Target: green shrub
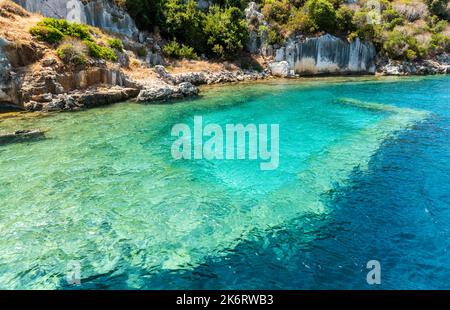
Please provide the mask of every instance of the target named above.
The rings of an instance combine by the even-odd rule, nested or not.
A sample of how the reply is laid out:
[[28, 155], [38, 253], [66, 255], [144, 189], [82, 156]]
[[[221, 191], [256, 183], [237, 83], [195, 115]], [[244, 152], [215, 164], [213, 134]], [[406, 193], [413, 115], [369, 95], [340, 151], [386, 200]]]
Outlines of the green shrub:
[[280, 45], [284, 43], [285, 40], [281, 33], [281, 28], [277, 24], [273, 24], [268, 30], [267, 34], [268, 36], [268, 43], [273, 45], [276, 44]]
[[162, 12], [163, 4], [164, 0], [121, 0], [123, 6], [125, 6], [128, 12], [133, 18], [138, 26], [142, 29], [146, 29], [151, 30], [156, 26], [160, 26], [162, 22]]
[[114, 38], [107, 40], [108, 46], [121, 52], [123, 52], [123, 47], [124, 49], [123, 43], [120, 39]]
[[101, 46], [97, 44], [94, 42], [88, 41], [84, 41], [88, 49], [89, 53], [90, 56], [99, 59], [109, 60], [112, 61], [116, 61], [118, 60], [117, 56], [113, 50], [107, 47]]
[[65, 63], [75, 65], [81, 66], [86, 64], [87, 62], [86, 56], [84, 52], [84, 48], [83, 48], [81, 43], [77, 44], [69, 43], [65, 43], [67, 44], [62, 44], [57, 50], [56, 52], [59, 58], [65, 62]]
[[75, 23], [71, 23], [66, 20], [62, 19], [49, 18], [45, 18], [37, 23], [38, 24], [30, 29], [30, 33], [35, 36], [38, 40], [47, 42], [52, 44], [60, 42], [66, 36], [78, 38], [78, 39], [88, 41], [93, 41], [91, 34], [89, 32], [89, 27], [86, 25]]
[[426, 19], [427, 23], [427, 30], [433, 33], [439, 33], [443, 31], [444, 31], [447, 26], [448, 22], [446, 20], [442, 20], [440, 19], [436, 16], [430, 16]]
[[163, 52], [165, 56], [174, 58], [183, 59], [192, 59], [196, 60], [200, 58], [198, 56], [195, 52], [193, 48], [185, 45], [181, 45], [177, 42], [175, 41], [171, 41], [163, 47]]
[[308, 13], [312, 21], [317, 25], [319, 29], [329, 32], [335, 32], [337, 25], [337, 17], [336, 12], [332, 4], [327, 0], [308, 0], [305, 5], [308, 11]]
[[206, 52], [207, 39], [203, 30], [206, 18], [205, 13], [197, 8], [197, 2], [193, 0], [188, 0], [186, 4], [184, 0], [166, 0], [164, 7], [164, 13], [165, 23], [164, 28], [165, 32], [175, 38], [179, 42], [189, 46], [193, 47], [196, 52], [201, 53]]
[[223, 46], [219, 44], [215, 44], [212, 48], [211, 50], [212, 52], [216, 57], [223, 58], [225, 57], [225, 51]]
[[439, 53], [445, 52], [449, 53], [450, 51], [450, 37], [447, 35], [436, 33], [437, 34], [433, 34], [429, 43], [429, 48], [430, 52], [434, 54]]
[[435, 15], [440, 17], [444, 18], [446, 14], [446, 10], [448, 2], [448, 0], [425, 0], [424, 2], [426, 3], [430, 12]]
[[275, 22], [279, 24], [287, 24], [290, 14], [291, 7], [289, 1], [285, 0], [265, 0], [263, 8], [262, 6], [261, 12], [269, 22]]
[[368, 23], [368, 19], [367, 12], [359, 11], [354, 14], [353, 18], [353, 22], [355, 26], [356, 32], [359, 38], [363, 40], [368, 40], [373, 42], [377, 48], [381, 48], [383, 40], [382, 37], [383, 27], [380, 25]]
[[223, 9], [217, 6], [211, 6], [208, 14], [207, 14], [203, 31], [207, 39], [207, 45], [215, 56], [223, 58], [231, 58], [237, 55], [242, 50], [246, 40], [247, 40], [248, 34], [247, 24], [243, 14], [238, 8], [234, 7]]
[[291, 32], [300, 32], [306, 34], [311, 34], [317, 32], [317, 26], [312, 20], [305, 10], [303, 9], [297, 9], [299, 10], [294, 10], [293, 13], [290, 18], [287, 25], [287, 29]]
[[344, 31], [342, 32], [348, 33], [352, 32], [355, 30], [355, 26], [353, 22], [353, 17], [354, 13], [352, 10], [345, 6], [341, 6], [336, 12], [336, 17], [339, 30]]
[[404, 34], [399, 31], [394, 30], [394, 31], [388, 33], [386, 38], [383, 44], [383, 49], [387, 54], [390, 58], [395, 59], [403, 60], [404, 59], [413, 60], [417, 58], [421, 58], [427, 55], [428, 51], [425, 47], [420, 45], [414, 37]]
[[52, 44], [59, 43], [64, 38], [64, 34], [60, 31], [54, 28], [40, 25], [38, 25], [31, 28], [30, 29], [30, 33], [34, 36], [40, 41], [42, 41], [47, 42]]
[[358, 36], [359, 35], [355, 32], [351, 32], [347, 37], [347, 38], [349, 42], [353, 42]]
[[404, 24], [405, 18], [391, 7], [383, 11], [381, 15], [381, 20], [384, 24], [384, 28], [390, 30], [394, 29], [395, 26]]
[[142, 47], [141, 47], [139, 48], [138, 48], [137, 52], [137, 56], [141, 58], [143, 58], [147, 57], [148, 52], [147, 52], [146, 48]]
[[89, 27], [84, 24], [74, 23], [68, 22], [67, 20], [63, 19], [48, 18], [44, 18], [43, 20], [38, 23], [38, 25], [45, 26], [51, 28], [57, 29], [66, 36], [78, 38], [81, 40], [87, 40], [92, 41], [92, 37], [89, 31]]

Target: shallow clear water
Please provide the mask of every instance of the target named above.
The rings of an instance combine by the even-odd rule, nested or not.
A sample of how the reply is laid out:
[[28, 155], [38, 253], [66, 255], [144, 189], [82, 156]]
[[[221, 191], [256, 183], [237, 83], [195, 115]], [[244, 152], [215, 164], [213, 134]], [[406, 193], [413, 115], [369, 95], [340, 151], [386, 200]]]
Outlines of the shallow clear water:
[[[141, 105], [126, 103], [80, 112], [43, 116], [0, 119], [0, 132], [23, 128], [48, 129], [46, 140], [0, 146], [0, 288], [212, 289], [375, 288], [449, 288], [450, 254], [450, 79], [445, 77], [403, 79], [389, 78], [367, 78], [324, 79], [217, 87], [206, 90], [201, 98], [168, 105]], [[261, 171], [258, 161], [192, 160], [174, 161], [171, 156], [171, 127], [177, 123], [192, 123], [194, 115], [202, 115], [204, 123], [280, 124], [280, 162], [277, 170]], [[366, 262], [378, 259], [382, 267], [382, 284], [374, 287], [366, 283]], [[68, 286], [65, 276], [73, 261], [81, 265], [81, 287]]]

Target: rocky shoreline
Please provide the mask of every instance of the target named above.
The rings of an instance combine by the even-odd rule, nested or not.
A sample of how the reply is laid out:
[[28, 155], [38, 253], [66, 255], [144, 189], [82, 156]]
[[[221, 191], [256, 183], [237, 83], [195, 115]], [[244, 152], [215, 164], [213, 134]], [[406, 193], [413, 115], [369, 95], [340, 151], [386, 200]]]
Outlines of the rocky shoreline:
[[[129, 100], [143, 104], [159, 103], [198, 95], [200, 91], [198, 86], [231, 83], [238, 83], [244, 81], [253, 81], [274, 78], [299, 78], [299, 75], [280, 75], [267, 69], [261, 72], [247, 70], [210, 72], [195, 72], [175, 74], [170, 74], [164, 66], [158, 65], [153, 68], [158, 77], [157, 79], [134, 81], [126, 76], [122, 76], [123, 82], [118, 84], [93, 86], [83, 89], [77, 89], [66, 92], [50, 91], [58, 88], [59, 84], [52, 74], [45, 77], [46, 72], [41, 72], [39, 77], [32, 80], [34, 84], [44, 81], [45, 87], [36, 87], [32, 85], [27, 88], [33, 91], [32, 95], [27, 94], [25, 85], [22, 91], [22, 96], [31, 98], [24, 105], [24, 110], [31, 111], [53, 112], [58, 111], [74, 111], [106, 105]], [[419, 62], [404, 62], [388, 60], [378, 65], [377, 75], [388, 76], [426, 75], [445, 74], [450, 73], [450, 65], [435, 61], [427, 60]]]
[[91, 67], [78, 71], [69, 72], [54, 59], [46, 58], [41, 61], [42, 69], [34, 73], [21, 76], [15, 72], [11, 72], [17, 82], [11, 83], [21, 90], [12, 92], [17, 96], [17, 101], [22, 102], [23, 110], [48, 112], [61, 111], [74, 111], [130, 100], [140, 103], [160, 102], [199, 95], [198, 85], [210, 84], [232, 83], [241, 81], [266, 79], [271, 76], [268, 71], [260, 72], [246, 70], [211, 72], [194, 72], [178, 74], [170, 74], [165, 67], [158, 65], [153, 68], [157, 78], [134, 80], [125, 74], [117, 67], [109, 67], [104, 63], [98, 63]]
[[446, 74], [450, 74], [450, 56], [446, 53], [442, 53], [444, 54], [437, 55], [434, 59], [430, 59], [417, 61], [404, 61], [392, 60], [385, 58], [379, 57], [377, 60], [377, 73], [381, 75], [392, 76], [424, 75]]

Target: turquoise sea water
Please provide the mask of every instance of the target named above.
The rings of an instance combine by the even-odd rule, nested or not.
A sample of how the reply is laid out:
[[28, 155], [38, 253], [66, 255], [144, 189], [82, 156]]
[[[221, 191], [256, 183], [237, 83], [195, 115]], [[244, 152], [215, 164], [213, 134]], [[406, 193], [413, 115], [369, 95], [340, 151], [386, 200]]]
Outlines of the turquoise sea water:
[[[142, 105], [123, 103], [82, 112], [0, 119], [0, 132], [34, 127], [48, 130], [45, 140], [0, 146], [0, 288], [103, 289], [335, 289], [449, 288], [450, 266], [450, 77], [429, 77], [425, 78], [365, 78], [315, 79], [226, 86], [206, 89], [201, 98], [165, 105]], [[257, 160], [173, 160], [170, 151], [174, 139], [169, 133], [176, 123], [192, 124], [195, 115], [202, 115], [204, 124], [280, 124], [280, 162], [277, 170], [261, 171]], [[366, 283], [367, 261], [377, 259], [382, 265], [382, 284], [374, 287]], [[68, 285], [65, 277], [74, 262], [80, 264], [81, 286]]]

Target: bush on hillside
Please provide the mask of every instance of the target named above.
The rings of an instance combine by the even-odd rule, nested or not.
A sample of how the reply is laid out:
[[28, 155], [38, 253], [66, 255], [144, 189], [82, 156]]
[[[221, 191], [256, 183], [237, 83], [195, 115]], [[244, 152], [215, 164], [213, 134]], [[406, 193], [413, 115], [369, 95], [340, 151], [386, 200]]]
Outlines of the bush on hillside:
[[197, 54], [195, 52], [193, 48], [185, 45], [181, 45], [177, 42], [175, 41], [171, 41], [163, 47], [163, 52], [165, 56], [174, 58], [179, 59], [189, 59], [198, 60], [199, 58]]
[[56, 52], [58, 56], [64, 63], [73, 65], [78, 66], [82, 66], [87, 63], [86, 52], [86, 46], [82, 42], [78, 41], [69, 41], [64, 43], [58, 48]]
[[353, 19], [353, 24], [355, 25], [356, 33], [360, 39], [365, 40], [372, 41], [379, 49], [382, 45], [382, 32], [383, 30], [381, 25], [374, 24], [368, 23], [368, 19], [367, 12], [363, 11], [359, 11], [354, 14]]
[[427, 30], [433, 33], [439, 33], [443, 31], [444, 31], [447, 26], [448, 22], [446, 20], [442, 20], [440, 19], [436, 16], [431, 16], [426, 19], [427, 25]]
[[436, 54], [444, 52], [450, 53], [450, 37], [447, 35], [439, 33], [435, 33], [437, 34], [433, 34], [429, 43], [429, 52], [432, 54]]
[[336, 30], [337, 26], [337, 16], [336, 11], [333, 5], [327, 0], [308, 0], [305, 5], [308, 11], [308, 13], [311, 19], [317, 26], [321, 30], [332, 33]]
[[426, 0], [424, 1], [428, 7], [429, 11], [433, 14], [442, 18], [445, 18], [446, 14], [447, 4], [448, 4], [448, 0]]
[[243, 48], [248, 36], [247, 24], [243, 14], [238, 8], [234, 7], [223, 9], [217, 6], [212, 6], [207, 14], [203, 31], [207, 39], [207, 45], [214, 56], [221, 58], [231, 58], [237, 55]]
[[355, 26], [353, 22], [353, 18], [354, 12], [349, 8], [345, 6], [341, 6], [336, 12], [336, 16], [338, 27], [338, 29], [344, 32], [345, 33], [349, 33], [355, 31]]
[[123, 52], [124, 47], [123, 44], [122, 40], [115, 38], [110, 38], [112, 39], [108, 39], [107, 42], [109, 47], [117, 50], [121, 52]]
[[125, 7], [130, 15], [132, 16], [136, 23], [139, 28], [144, 29], [153, 30], [154, 27], [160, 25], [162, 21], [163, 11], [162, 13], [163, 5], [163, 0], [119, 0], [123, 3], [120, 4]]
[[394, 29], [395, 26], [404, 24], [405, 18], [399, 13], [392, 8], [387, 8], [389, 9], [384, 10], [381, 15], [381, 19], [384, 24], [385, 28], [390, 30]]
[[394, 31], [388, 33], [386, 38], [383, 44], [383, 49], [387, 54], [390, 58], [395, 59], [402, 60], [406, 59], [410, 60], [414, 60], [418, 58], [421, 58], [427, 55], [427, 49], [419, 44], [415, 38], [406, 34], [404, 34], [399, 31], [394, 30]]
[[192, 0], [188, 0], [186, 4], [184, 0], [166, 0], [164, 7], [164, 16], [165, 20], [164, 31], [169, 34], [181, 43], [194, 48], [197, 52], [201, 53], [205, 52], [206, 40], [203, 30], [206, 17], [204, 12], [198, 9], [196, 1]]
[[88, 49], [89, 55], [94, 58], [112, 61], [116, 61], [118, 60], [117, 56], [113, 50], [107, 47], [99, 45], [94, 42], [88, 41], [84, 41]]
[[59, 43], [64, 38], [64, 34], [60, 31], [54, 28], [49, 27], [40, 25], [37, 25], [30, 28], [30, 33], [40, 41], [43, 41], [52, 44]]
[[312, 20], [308, 14], [303, 8], [302, 9], [298, 9], [294, 10], [288, 22], [287, 27], [288, 31], [293, 32], [299, 32], [305, 34], [311, 34], [317, 32], [317, 26]]
[[275, 22], [279, 24], [286, 24], [289, 18], [291, 10], [290, 2], [286, 0], [266, 0], [261, 8], [261, 12], [269, 22]]
[[85, 40], [92, 41], [92, 37], [89, 31], [89, 27], [84, 24], [80, 24], [75, 22], [71, 23], [64, 19], [45, 18], [37, 24], [41, 26], [59, 30], [63, 35], [78, 38], [81, 40]]

